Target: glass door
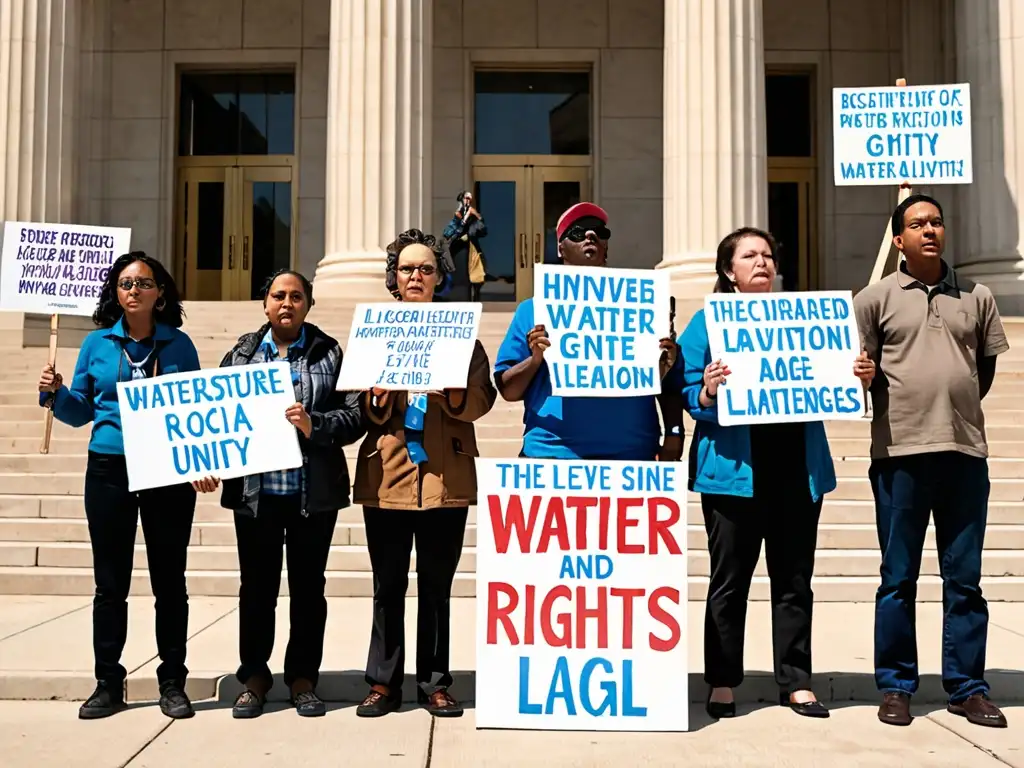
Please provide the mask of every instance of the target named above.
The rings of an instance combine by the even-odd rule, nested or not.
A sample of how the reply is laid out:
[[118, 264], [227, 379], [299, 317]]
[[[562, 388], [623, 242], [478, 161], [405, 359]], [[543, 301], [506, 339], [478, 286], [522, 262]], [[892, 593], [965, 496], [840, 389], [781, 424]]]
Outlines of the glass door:
[[810, 167], [768, 167], [768, 204], [769, 228], [776, 239], [778, 246], [777, 268], [781, 277], [783, 289], [787, 291], [815, 290], [818, 284], [818, 272], [815, 205], [814, 169]]
[[292, 207], [292, 169], [287, 167], [246, 167], [240, 169], [242, 196], [241, 214], [242, 218], [242, 257], [232, 281], [231, 298], [236, 300], [257, 299], [268, 276], [279, 270], [291, 268], [295, 232]]
[[[533, 295], [534, 263], [558, 263], [556, 224], [562, 213], [572, 205], [590, 197], [590, 168], [585, 166], [550, 166], [522, 165], [518, 166], [479, 166], [474, 169], [475, 204], [486, 222], [488, 234], [481, 242], [487, 279], [480, 295], [483, 301], [521, 301]], [[459, 274], [466, 267], [457, 256], [456, 269]], [[461, 283], [457, 277], [456, 288]]]
[[181, 169], [178, 176], [176, 236], [179, 264], [183, 266], [182, 294], [191, 300], [209, 301], [222, 299], [225, 270], [230, 270], [234, 262], [235, 234], [233, 199], [234, 169], [229, 167], [192, 167]]

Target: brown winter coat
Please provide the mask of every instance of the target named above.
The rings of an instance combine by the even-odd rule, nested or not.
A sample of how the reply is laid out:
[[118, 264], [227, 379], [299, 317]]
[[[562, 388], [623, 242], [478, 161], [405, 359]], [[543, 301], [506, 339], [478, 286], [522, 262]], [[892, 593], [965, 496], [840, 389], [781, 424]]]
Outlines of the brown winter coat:
[[464, 398], [457, 408], [452, 406], [451, 395], [429, 394], [424, 424], [423, 445], [428, 457], [427, 462], [419, 466], [413, 463], [406, 448], [404, 425], [407, 396], [406, 392], [392, 392], [382, 407], [373, 406], [369, 391], [362, 396], [362, 403], [367, 419], [367, 435], [359, 449], [353, 495], [353, 503], [389, 509], [426, 509], [475, 505], [477, 500], [475, 458], [479, 455], [473, 423], [491, 410], [497, 394], [491, 379], [489, 359], [478, 340], [472, 356]]

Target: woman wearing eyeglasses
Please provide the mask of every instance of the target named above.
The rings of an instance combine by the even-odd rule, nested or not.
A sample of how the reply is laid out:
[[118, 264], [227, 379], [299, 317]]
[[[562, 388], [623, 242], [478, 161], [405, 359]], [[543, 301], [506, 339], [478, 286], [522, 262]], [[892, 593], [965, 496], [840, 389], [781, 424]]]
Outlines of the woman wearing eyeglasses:
[[[476, 341], [465, 390], [399, 392], [376, 389], [363, 395], [368, 434], [359, 450], [353, 500], [362, 505], [374, 583], [372, 631], [365, 678], [371, 689], [356, 711], [359, 717], [379, 717], [401, 707], [406, 649], [404, 615], [411, 551], [415, 540], [418, 601], [416, 672], [418, 699], [434, 716], [455, 717], [464, 711], [447, 689], [453, 682], [449, 667], [449, 621], [451, 588], [461, 554], [469, 505], [476, 504], [475, 458], [478, 454], [473, 422], [486, 415], [497, 397], [490, 378], [489, 361], [481, 343]], [[386, 286], [400, 302], [432, 302], [436, 290], [451, 276], [452, 264], [447, 254], [442, 255], [433, 237], [414, 229], [401, 233], [387, 249]]]
[[[338, 342], [305, 319], [314, 304], [312, 283], [300, 273], [284, 269], [270, 277], [262, 290], [266, 323], [255, 332], [243, 335], [221, 363], [225, 367], [287, 360], [291, 370], [296, 402], [280, 415], [296, 427], [303, 460], [303, 467], [224, 481], [221, 505], [233, 511], [241, 580], [239, 600], [239, 667], [236, 677], [246, 689], [234, 700], [233, 718], [254, 718], [261, 715], [274, 679], [268, 664], [274, 646], [275, 614], [282, 572], [282, 552], [286, 548], [289, 591], [290, 629], [284, 664], [284, 682], [299, 717], [324, 716], [327, 707], [315, 692], [322, 660], [327, 613], [325, 572], [339, 510], [349, 505], [349, 479], [343, 447], [358, 440], [365, 432], [358, 394], [345, 395], [335, 390], [343, 354]], [[213, 492], [219, 480], [208, 478], [194, 483], [197, 491]]]
[[47, 364], [39, 379], [40, 405], [52, 408], [56, 419], [75, 428], [93, 422], [85, 479], [84, 502], [90, 537], [94, 569], [93, 638], [97, 687], [78, 711], [80, 719], [104, 718], [124, 709], [125, 668], [119, 663], [127, 635], [127, 598], [131, 584], [137, 524], [141, 515], [151, 584], [155, 600], [157, 652], [162, 662], [157, 669], [161, 712], [174, 719], [190, 717], [195, 713], [185, 692], [188, 607], [185, 573], [196, 495], [191, 485], [183, 484], [133, 493], [129, 491], [116, 383], [165, 374], [200, 370], [196, 348], [181, 328], [184, 314], [174, 281], [161, 264], [140, 251], [118, 257], [105, 279], [93, 320], [99, 328], [83, 340], [70, 389], [64, 386], [62, 376]]
[[[661, 340], [662, 395], [595, 398], [554, 396], [544, 354], [550, 343], [545, 327], [535, 321], [533, 298], [519, 304], [498, 353], [494, 373], [495, 383], [505, 401], [524, 401], [524, 435], [521, 456], [536, 459], [583, 459], [679, 461], [683, 450], [681, 357], [673, 335]], [[606, 212], [594, 203], [581, 202], [563, 212], [556, 225], [559, 259], [568, 267], [603, 267], [607, 265], [608, 241], [611, 235]], [[663, 440], [658, 415], [659, 404], [666, 430]]]

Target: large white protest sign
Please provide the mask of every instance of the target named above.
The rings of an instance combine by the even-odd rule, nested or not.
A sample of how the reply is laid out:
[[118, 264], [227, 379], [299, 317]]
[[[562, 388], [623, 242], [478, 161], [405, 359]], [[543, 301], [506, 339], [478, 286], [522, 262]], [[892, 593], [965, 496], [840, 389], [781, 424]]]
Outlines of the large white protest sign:
[[303, 466], [296, 428], [285, 418], [286, 409], [296, 402], [288, 362], [276, 362], [173, 374], [117, 384], [130, 492], [161, 487], [208, 477], [226, 479]]
[[898, 185], [905, 181], [915, 184], [970, 184], [973, 178], [970, 85], [963, 83], [947, 85], [854, 88], [833, 88], [833, 137], [834, 177], [836, 185]]
[[477, 520], [476, 724], [478, 728], [629, 731], [686, 731], [688, 727], [687, 578], [687, 463], [476, 459], [480, 503]]
[[427, 390], [464, 389], [467, 384], [469, 367], [478, 333], [482, 304], [473, 302], [431, 303], [388, 303], [356, 305], [337, 387], [338, 391], [359, 391], [374, 388], [389, 390]]
[[553, 394], [557, 396], [623, 397], [661, 394], [661, 379], [659, 365], [661, 357], [660, 340], [670, 333], [670, 295], [668, 274], [664, 271], [535, 265], [534, 308], [535, 323], [545, 325], [552, 345], [545, 353]]
[[853, 372], [854, 361], [861, 351], [851, 291], [816, 292], [768, 294], [709, 294], [705, 300], [705, 316], [712, 360], [721, 360], [732, 371], [717, 393], [719, 424], [726, 425], [815, 421], [862, 418], [866, 410], [862, 384]]
[[4, 225], [2, 251], [0, 258], [0, 310], [85, 316], [91, 316], [95, 311], [103, 283], [113, 262], [121, 255], [130, 251], [131, 229], [67, 224], [50, 224], [7, 221]]

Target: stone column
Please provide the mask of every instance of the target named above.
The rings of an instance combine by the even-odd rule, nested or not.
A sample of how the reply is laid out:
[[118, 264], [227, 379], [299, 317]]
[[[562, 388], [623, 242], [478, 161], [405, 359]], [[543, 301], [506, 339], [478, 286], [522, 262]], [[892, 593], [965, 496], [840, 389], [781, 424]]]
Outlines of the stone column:
[[958, 81], [971, 84], [973, 157], [973, 184], [959, 187], [960, 213], [955, 262], [959, 271], [991, 289], [1003, 314], [1024, 315], [1024, 208], [1024, 144], [1021, 140], [1024, 122], [1016, 117], [1024, 107], [1024, 91], [1020, 86], [1020, 73], [1024, 71], [1024, 24], [1014, 23], [1013, 16], [1020, 13], [1015, 4], [1001, 3], [997, 0], [957, 0], [956, 9]]
[[72, 220], [75, 163], [74, 154], [79, 51], [78, 30], [78, 0], [1, 0], [0, 5], [0, 185], [0, 216], [7, 220], [66, 222]]
[[432, 3], [419, 0], [331, 0], [325, 221], [325, 255], [315, 274], [317, 296], [366, 299], [389, 297], [384, 287], [385, 247], [401, 230], [428, 225], [430, 204]]
[[673, 295], [688, 306], [678, 308], [677, 331], [686, 322], [683, 318], [702, 305], [704, 296], [711, 291], [715, 280], [714, 262], [717, 245], [729, 231], [743, 225], [767, 227], [766, 127], [764, 85], [764, 55], [762, 29], [762, 0], [665, 0], [664, 93], [664, 257], [658, 268], [670, 270]]

